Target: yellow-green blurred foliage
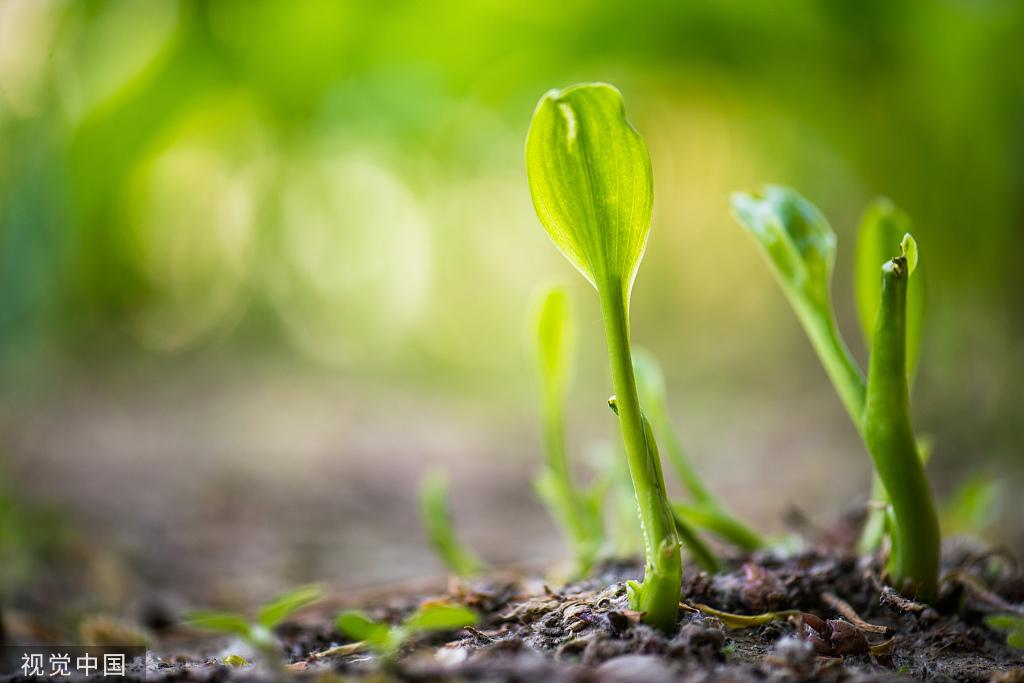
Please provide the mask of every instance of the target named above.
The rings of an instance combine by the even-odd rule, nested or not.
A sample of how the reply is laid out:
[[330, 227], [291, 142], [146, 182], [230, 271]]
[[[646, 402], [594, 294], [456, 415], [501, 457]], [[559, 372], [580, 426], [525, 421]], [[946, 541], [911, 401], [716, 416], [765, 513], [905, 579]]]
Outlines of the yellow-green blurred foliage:
[[[444, 390], [527, 397], [520, 322], [529, 294], [540, 280], [574, 279], [539, 229], [529, 203], [521, 151], [532, 108], [544, 90], [582, 80], [611, 80], [624, 91], [630, 116], [651, 147], [656, 181], [654, 231], [634, 297], [637, 340], [657, 350], [670, 371], [733, 391], [766, 378], [821, 375], [764, 264], [726, 210], [728, 192], [770, 181], [793, 185], [823, 208], [841, 237], [835, 297], [847, 338], [857, 345], [849, 282], [855, 221], [869, 198], [885, 193], [913, 216], [930, 281], [919, 408], [944, 439], [988, 453], [1017, 452], [1021, 419], [1024, 186], [1024, 4], [1010, 0], [865, 1], [796, 0], [711, 2], [234, 0], [0, 0], [0, 339], [5, 386], [14, 393], [80, 370], [155, 363], [161, 373], [184, 371], [197, 356], [305, 365], [346, 375], [370, 376], [417, 391]], [[605, 387], [600, 346], [589, 345], [583, 384]]]

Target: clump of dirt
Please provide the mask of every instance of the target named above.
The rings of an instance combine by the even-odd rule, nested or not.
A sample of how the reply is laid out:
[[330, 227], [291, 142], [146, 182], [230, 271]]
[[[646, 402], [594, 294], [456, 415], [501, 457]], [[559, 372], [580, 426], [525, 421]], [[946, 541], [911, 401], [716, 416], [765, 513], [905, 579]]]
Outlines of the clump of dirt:
[[[1008, 647], [1005, 636], [985, 626], [984, 615], [1010, 610], [1020, 612], [1024, 581], [1012, 560], [952, 544], [946, 547], [942, 587], [938, 599], [928, 606], [901, 595], [883, 582], [879, 561], [823, 549], [786, 557], [763, 553], [734, 562], [727, 573], [712, 576], [690, 569], [684, 578], [678, 631], [668, 636], [641, 623], [641, 615], [629, 609], [624, 582], [641, 574], [639, 562], [606, 562], [589, 579], [554, 590], [532, 576], [498, 575], [451, 583], [443, 596], [401, 592], [362, 606], [371, 616], [397, 623], [425, 599], [442, 597], [473, 607], [481, 616], [477, 626], [460, 631], [411, 639], [390, 661], [358, 648], [337, 648], [349, 642], [333, 629], [330, 609], [321, 608], [279, 629], [291, 671], [298, 679], [321, 681], [372, 679], [376, 681], [609, 682], [818, 680], [859, 682], [907, 679], [954, 681], [1024, 681], [1024, 652]], [[260, 680], [257, 670], [225, 668], [212, 659], [155, 659], [149, 678], [169, 681]], [[727, 612], [749, 615], [774, 612], [757, 625], [739, 629]], [[344, 654], [324, 656], [331, 648]]]

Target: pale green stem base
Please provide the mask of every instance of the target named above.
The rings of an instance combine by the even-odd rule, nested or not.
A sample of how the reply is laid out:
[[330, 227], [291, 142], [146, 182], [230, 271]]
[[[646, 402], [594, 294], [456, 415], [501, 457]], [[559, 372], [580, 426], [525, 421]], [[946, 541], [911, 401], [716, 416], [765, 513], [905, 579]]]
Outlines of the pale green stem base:
[[679, 539], [655, 444], [650, 443], [639, 403], [630, 349], [626, 296], [620, 282], [599, 289], [618, 415], [640, 516], [645, 548], [645, 574], [642, 584], [631, 585], [631, 603], [633, 608], [645, 613], [643, 621], [665, 632], [673, 632], [677, 623], [682, 574]]

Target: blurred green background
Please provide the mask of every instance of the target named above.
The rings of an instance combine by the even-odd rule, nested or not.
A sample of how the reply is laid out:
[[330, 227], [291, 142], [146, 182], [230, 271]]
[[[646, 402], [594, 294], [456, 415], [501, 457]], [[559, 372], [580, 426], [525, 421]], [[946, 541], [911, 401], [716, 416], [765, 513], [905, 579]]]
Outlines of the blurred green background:
[[[559, 557], [561, 550], [527, 483], [538, 453], [533, 371], [524, 346], [524, 314], [538, 284], [565, 280], [577, 295], [581, 358], [571, 418], [574, 455], [612, 434], [601, 328], [592, 293], [549, 244], [531, 209], [521, 151], [533, 106], [544, 91], [580, 81], [609, 80], [624, 92], [629, 116], [650, 146], [656, 182], [654, 228], [633, 298], [634, 337], [657, 353], [666, 367], [682, 434], [713, 486], [772, 531], [793, 502], [823, 524], [867, 495], [868, 459], [754, 244], [728, 214], [728, 193], [773, 181], [795, 186], [829, 215], [840, 241], [834, 296], [843, 331], [863, 362], [851, 288], [853, 237], [860, 213], [872, 196], [887, 195], [912, 216], [928, 275], [929, 309], [914, 407], [918, 427], [936, 440], [931, 472], [944, 500], [968, 473], [988, 473], [1012, 488], [1021, 484], [1024, 287], [1024, 4], [1015, 0], [630, 2], [367, 2], [334, 0], [0, 0], [0, 448], [9, 487], [24, 505], [59, 504], [91, 548], [87, 584], [98, 602], [121, 604], [141, 585], [193, 597], [263, 594], [279, 583], [325, 577], [344, 587], [439, 571], [421, 546], [411, 494], [422, 468], [441, 463], [453, 471], [457, 511], [470, 539], [498, 561]], [[986, 534], [1021, 548], [1020, 497], [1011, 495]]]

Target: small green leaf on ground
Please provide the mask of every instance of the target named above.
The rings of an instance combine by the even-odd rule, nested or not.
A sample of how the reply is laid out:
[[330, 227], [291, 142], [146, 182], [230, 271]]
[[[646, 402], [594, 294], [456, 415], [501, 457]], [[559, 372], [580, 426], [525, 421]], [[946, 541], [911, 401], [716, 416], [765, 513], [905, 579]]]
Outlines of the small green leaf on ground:
[[300, 609], [320, 600], [323, 596], [323, 590], [319, 585], [309, 584], [289, 591], [277, 597], [261, 607], [257, 616], [257, 623], [266, 628], [272, 628]]

